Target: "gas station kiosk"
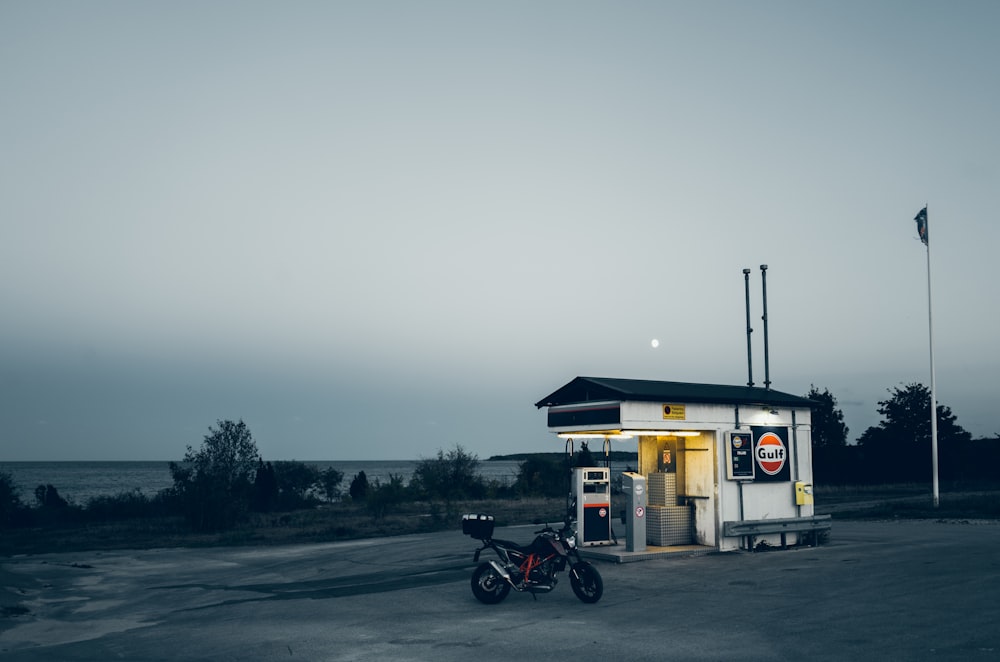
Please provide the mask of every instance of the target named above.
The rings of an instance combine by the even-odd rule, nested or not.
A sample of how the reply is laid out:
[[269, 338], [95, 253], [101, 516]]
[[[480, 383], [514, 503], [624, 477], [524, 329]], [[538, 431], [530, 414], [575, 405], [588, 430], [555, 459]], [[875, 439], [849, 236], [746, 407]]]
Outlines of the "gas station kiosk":
[[[628, 379], [578, 377], [536, 403], [537, 408], [546, 408], [549, 430], [568, 440], [604, 440], [605, 449], [617, 441], [637, 443], [637, 471], [620, 473], [624, 499], [625, 552], [647, 552], [679, 546], [696, 546], [718, 551], [753, 550], [759, 545], [780, 546], [818, 540], [818, 533], [830, 529], [829, 516], [814, 515], [812, 497], [811, 399], [764, 388]], [[611, 528], [611, 477], [609, 468], [574, 468], [573, 483], [578, 529], [582, 545], [619, 545]]]

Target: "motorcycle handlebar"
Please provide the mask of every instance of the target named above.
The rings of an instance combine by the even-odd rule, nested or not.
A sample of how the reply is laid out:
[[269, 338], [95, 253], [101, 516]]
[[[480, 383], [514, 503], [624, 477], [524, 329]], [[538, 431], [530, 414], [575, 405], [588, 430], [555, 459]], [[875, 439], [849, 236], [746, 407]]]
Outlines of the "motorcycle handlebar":
[[[548, 532], [549, 533], [561, 533], [566, 531], [570, 529], [570, 521], [568, 520], [564, 520], [562, 529], [558, 531], [554, 529], [551, 525], [546, 524], [542, 529], [534, 532], [535, 535]], [[543, 523], [538, 520], [535, 520], [535, 525]]]

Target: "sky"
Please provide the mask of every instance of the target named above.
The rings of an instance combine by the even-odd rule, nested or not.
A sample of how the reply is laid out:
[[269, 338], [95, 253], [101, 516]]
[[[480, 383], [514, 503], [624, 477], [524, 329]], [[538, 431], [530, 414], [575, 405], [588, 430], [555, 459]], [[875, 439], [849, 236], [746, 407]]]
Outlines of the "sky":
[[[459, 446], [478, 456], [564, 449], [533, 404], [579, 375], [741, 385], [748, 381], [744, 268], [750, 268], [754, 383], [764, 382], [761, 264], [767, 264], [768, 373], [775, 390], [803, 395], [814, 385], [835, 395], [853, 440], [879, 421], [878, 402], [906, 383], [930, 384], [933, 345], [937, 397], [975, 437], [999, 434], [1000, 314], [995, 287], [1000, 171], [999, 3], [898, 1], [517, 2], [2, 1], [0, 13], [0, 460], [177, 460], [220, 420], [244, 420], [266, 460], [423, 459]], [[928, 205], [930, 254], [919, 240], [913, 216]]]

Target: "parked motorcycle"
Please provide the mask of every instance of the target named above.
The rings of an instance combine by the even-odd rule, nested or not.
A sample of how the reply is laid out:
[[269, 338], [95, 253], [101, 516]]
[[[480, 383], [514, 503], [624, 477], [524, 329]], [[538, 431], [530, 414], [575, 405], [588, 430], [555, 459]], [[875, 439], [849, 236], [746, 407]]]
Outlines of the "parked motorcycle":
[[536, 537], [529, 545], [523, 546], [511, 541], [493, 538], [494, 518], [488, 515], [471, 514], [463, 516], [463, 533], [481, 541], [483, 546], [475, 551], [474, 562], [479, 563], [481, 552], [491, 548], [499, 560], [489, 560], [478, 565], [471, 577], [472, 592], [478, 600], [486, 604], [496, 604], [505, 599], [511, 588], [519, 592], [530, 592], [537, 598], [537, 594], [551, 591], [557, 584], [556, 574], [569, 568], [570, 584], [575, 595], [584, 603], [596, 603], [603, 595], [603, 581], [599, 572], [591, 563], [582, 560], [576, 545], [576, 535], [568, 519], [559, 531], [546, 524], [541, 530], [535, 532]]

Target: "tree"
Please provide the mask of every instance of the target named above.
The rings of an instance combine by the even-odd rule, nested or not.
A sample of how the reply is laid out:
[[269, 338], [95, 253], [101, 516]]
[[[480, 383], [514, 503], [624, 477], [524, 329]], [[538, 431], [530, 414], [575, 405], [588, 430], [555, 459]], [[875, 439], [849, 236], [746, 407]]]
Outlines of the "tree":
[[274, 468], [279, 495], [279, 507], [284, 510], [306, 507], [315, 504], [315, 496], [310, 494], [320, 481], [320, 472], [315, 466], [296, 461], [278, 461], [274, 463]]
[[414, 471], [411, 486], [428, 498], [439, 498], [447, 502], [457, 499], [468, 498], [482, 498], [486, 491], [486, 487], [478, 473], [479, 460], [477, 456], [466, 452], [461, 446], [457, 446], [446, 454], [440, 449], [435, 459], [424, 459], [419, 461]]
[[398, 474], [390, 474], [388, 483], [382, 484], [377, 478], [368, 491], [366, 501], [367, 508], [373, 519], [377, 521], [385, 518], [390, 509], [403, 502], [406, 495], [406, 487], [403, 477]]
[[[903, 481], [925, 481], [931, 478], [931, 459], [930, 390], [920, 383], [912, 383], [889, 391], [892, 397], [878, 403], [883, 420], [876, 426], [870, 427], [862, 434], [858, 441], [863, 453], [864, 464], [869, 473], [868, 480]], [[936, 408], [939, 450], [971, 441], [971, 434], [957, 424], [956, 417], [947, 406], [938, 404]]]
[[344, 476], [343, 472], [337, 470], [332, 467], [328, 467], [321, 472], [320, 479], [320, 483], [322, 491], [328, 502], [332, 502], [340, 498], [341, 494], [341, 485]]
[[258, 465], [255, 475], [253, 489], [254, 493], [253, 500], [253, 508], [256, 512], [267, 513], [278, 507], [279, 497], [278, 481], [273, 465], [269, 462], [265, 464], [262, 460], [258, 460]]
[[827, 388], [821, 392], [813, 384], [805, 397], [814, 402], [811, 417], [811, 438], [813, 457], [813, 481], [818, 484], [848, 484], [857, 483], [860, 479], [859, 475], [858, 448], [847, 445], [848, 428], [844, 423], [842, 411], [838, 408], [836, 399]]
[[518, 493], [527, 496], [539, 496], [554, 497], [565, 496], [569, 490], [569, 475], [565, 461], [557, 460], [542, 456], [536, 456], [525, 459], [520, 465], [515, 485]]
[[837, 408], [837, 401], [827, 388], [822, 393], [813, 384], [805, 397], [818, 403], [812, 408], [811, 420], [812, 426], [812, 446], [813, 450], [842, 447], [846, 445], [849, 428], [845, 425], [842, 411]]
[[0, 470], [0, 531], [8, 527], [19, 521], [19, 516], [24, 508], [20, 496], [19, 491], [11, 475]]
[[364, 471], [362, 470], [353, 478], [349, 489], [350, 498], [354, 501], [362, 501], [366, 498], [369, 486], [367, 477]]
[[250, 430], [242, 420], [235, 422], [228, 420], [217, 422], [218, 428], [210, 428], [199, 450], [188, 447], [181, 464], [170, 462], [169, 468], [186, 517], [193, 527], [199, 530], [217, 530], [231, 527], [248, 511], [253, 494], [253, 483], [261, 460]]
[[587, 442], [583, 440], [580, 450], [576, 452], [574, 467], [594, 467], [599, 466], [596, 460], [595, 460]]
[[40, 506], [44, 508], [61, 509], [66, 508], [69, 504], [58, 492], [52, 484], [40, 485], [36, 486], [35, 493], [36, 500]]

